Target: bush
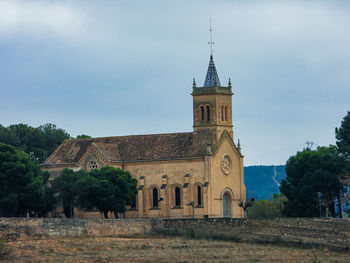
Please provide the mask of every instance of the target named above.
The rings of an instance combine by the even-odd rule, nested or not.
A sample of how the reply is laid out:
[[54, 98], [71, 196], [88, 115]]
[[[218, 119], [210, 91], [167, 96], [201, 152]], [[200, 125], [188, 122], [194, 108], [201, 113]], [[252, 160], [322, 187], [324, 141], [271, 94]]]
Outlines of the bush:
[[253, 202], [252, 206], [248, 209], [248, 218], [275, 218], [282, 217], [282, 212], [284, 208], [284, 205], [287, 199], [285, 196], [281, 195], [275, 194], [272, 200], [258, 200], [254, 202]]

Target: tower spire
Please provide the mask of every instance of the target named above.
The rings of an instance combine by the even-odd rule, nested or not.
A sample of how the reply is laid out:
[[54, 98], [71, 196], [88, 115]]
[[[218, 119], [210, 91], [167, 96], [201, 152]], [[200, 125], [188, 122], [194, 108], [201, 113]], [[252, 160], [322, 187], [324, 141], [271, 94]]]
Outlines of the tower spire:
[[210, 30], [209, 28], [210, 36], [210, 41], [207, 43], [210, 44], [211, 58], [212, 61], [213, 55], [213, 45], [215, 44], [212, 39], [212, 30], [211, 17], [210, 20]]
[[210, 26], [209, 30], [210, 34], [210, 41], [207, 43], [210, 44], [210, 52], [211, 52], [209, 65], [206, 77], [204, 84], [204, 87], [221, 87], [221, 85], [218, 76], [215, 66], [213, 58], [213, 47], [214, 43], [212, 37], [212, 28], [211, 17], [210, 20]]

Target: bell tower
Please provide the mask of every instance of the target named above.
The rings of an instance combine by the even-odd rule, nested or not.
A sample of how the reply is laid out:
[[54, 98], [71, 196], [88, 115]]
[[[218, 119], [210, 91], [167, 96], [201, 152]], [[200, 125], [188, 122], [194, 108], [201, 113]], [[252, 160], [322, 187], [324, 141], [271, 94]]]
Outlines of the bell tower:
[[193, 96], [193, 123], [195, 143], [202, 146], [212, 146], [217, 142], [224, 131], [227, 131], [233, 140], [232, 108], [232, 88], [230, 79], [227, 86], [221, 86], [212, 55], [211, 54], [208, 69], [203, 87], [197, 87], [195, 79], [193, 81], [193, 90], [191, 95]]

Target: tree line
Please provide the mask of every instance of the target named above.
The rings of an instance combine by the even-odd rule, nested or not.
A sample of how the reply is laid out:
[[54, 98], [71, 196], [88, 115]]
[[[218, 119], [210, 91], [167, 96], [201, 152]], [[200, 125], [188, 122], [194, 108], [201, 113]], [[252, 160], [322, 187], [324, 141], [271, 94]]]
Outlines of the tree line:
[[39, 217], [46, 217], [49, 212], [53, 210], [58, 206], [63, 206], [65, 217], [74, 217], [74, 207], [89, 211], [101, 211], [107, 219], [109, 212], [113, 212], [117, 218], [119, 213], [124, 213], [127, 205], [132, 205], [135, 200], [137, 180], [131, 177], [129, 173], [120, 169], [112, 167], [105, 167], [88, 172], [84, 170], [74, 171], [70, 169], [64, 169], [62, 173], [57, 177], [51, 180], [48, 172], [41, 170], [38, 161], [26, 153], [8, 144], [0, 143], [0, 217], [24, 217], [28, 215]]
[[251, 202], [248, 212], [248, 217], [254, 218], [263, 217], [278, 217], [282, 216], [297, 217], [310, 217], [325, 216], [342, 217], [344, 211], [349, 214], [350, 196], [350, 112], [347, 112], [341, 123], [340, 127], [335, 129], [336, 145], [325, 146], [321, 146], [314, 150], [306, 148], [289, 158], [286, 164], [286, 178], [281, 181], [280, 191], [282, 195], [275, 195], [271, 201], [262, 200]]
[[[0, 124], [0, 142], [11, 145], [27, 153], [36, 158], [39, 162], [43, 162], [64, 140], [72, 138], [65, 130], [59, 128], [54, 124], [48, 123], [35, 128], [26, 124], [15, 124], [5, 127]], [[82, 134], [77, 136], [77, 138], [89, 138], [90, 136]]]
[[[116, 218], [120, 213], [124, 213], [127, 205], [132, 205], [135, 201], [137, 180], [131, 177], [128, 172], [112, 167], [105, 167], [88, 172], [84, 170], [74, 171], [66, 168], [57, 178], [51, 178], [48, 172], [40, 169], [40, 164], [66, 139], [72, 138], [66, 131], [53, 124], [45, 124], [35, 128], [25, 124], [16, 124], [6, 127], [0, 125], [0, 216], [10, 217], [34, 216], [44, 217], [58, 206], [62, 207], [66, 217], [74, 217], [74, 207], [89, 211], [103, 211], [104, 217], [108, 217], [109, 212], [113, 212]], [[90, 138], [90, 136], [83, 134], [76, 138]]]

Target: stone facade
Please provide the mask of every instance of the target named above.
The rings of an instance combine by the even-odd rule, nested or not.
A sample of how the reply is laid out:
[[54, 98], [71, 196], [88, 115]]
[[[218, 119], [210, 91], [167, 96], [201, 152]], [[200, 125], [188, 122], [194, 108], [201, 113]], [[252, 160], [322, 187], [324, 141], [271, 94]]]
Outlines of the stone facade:
[[[194, 131], [189, 133], [160, 134], [65, 140], [47, 160], [41, 167], [50, 171], [52, 178], [60, 174], [63, 168], [80, 169], [90, 170], [107, 165], [117, 167], [127, 171], [138, 180], [138, 192], [135, 206], [129, 208], [125, 215], [129, 218], [147, 218], [151, 217], [176, 218], [197, 217], [201, 218], [234, 217], [239, 218], [244, 217], [244, 213], [239, 203], [245, 201], [245, 190], [243, 172], [243, 157], [240, 150], [240, 146], [235, 144], [233, 138], [232, 111], [232, 89], [230, 81], [227, 87], [221, 87], [212, 57], [211, 55], [206, 81], [203, 87], [197, 87], [194, 80], [192, 93], [193, 99], [193, 111]], [[77, 216], [82, 217], [97, 216], [91, 213], [82, 213], [78, 211]]]

